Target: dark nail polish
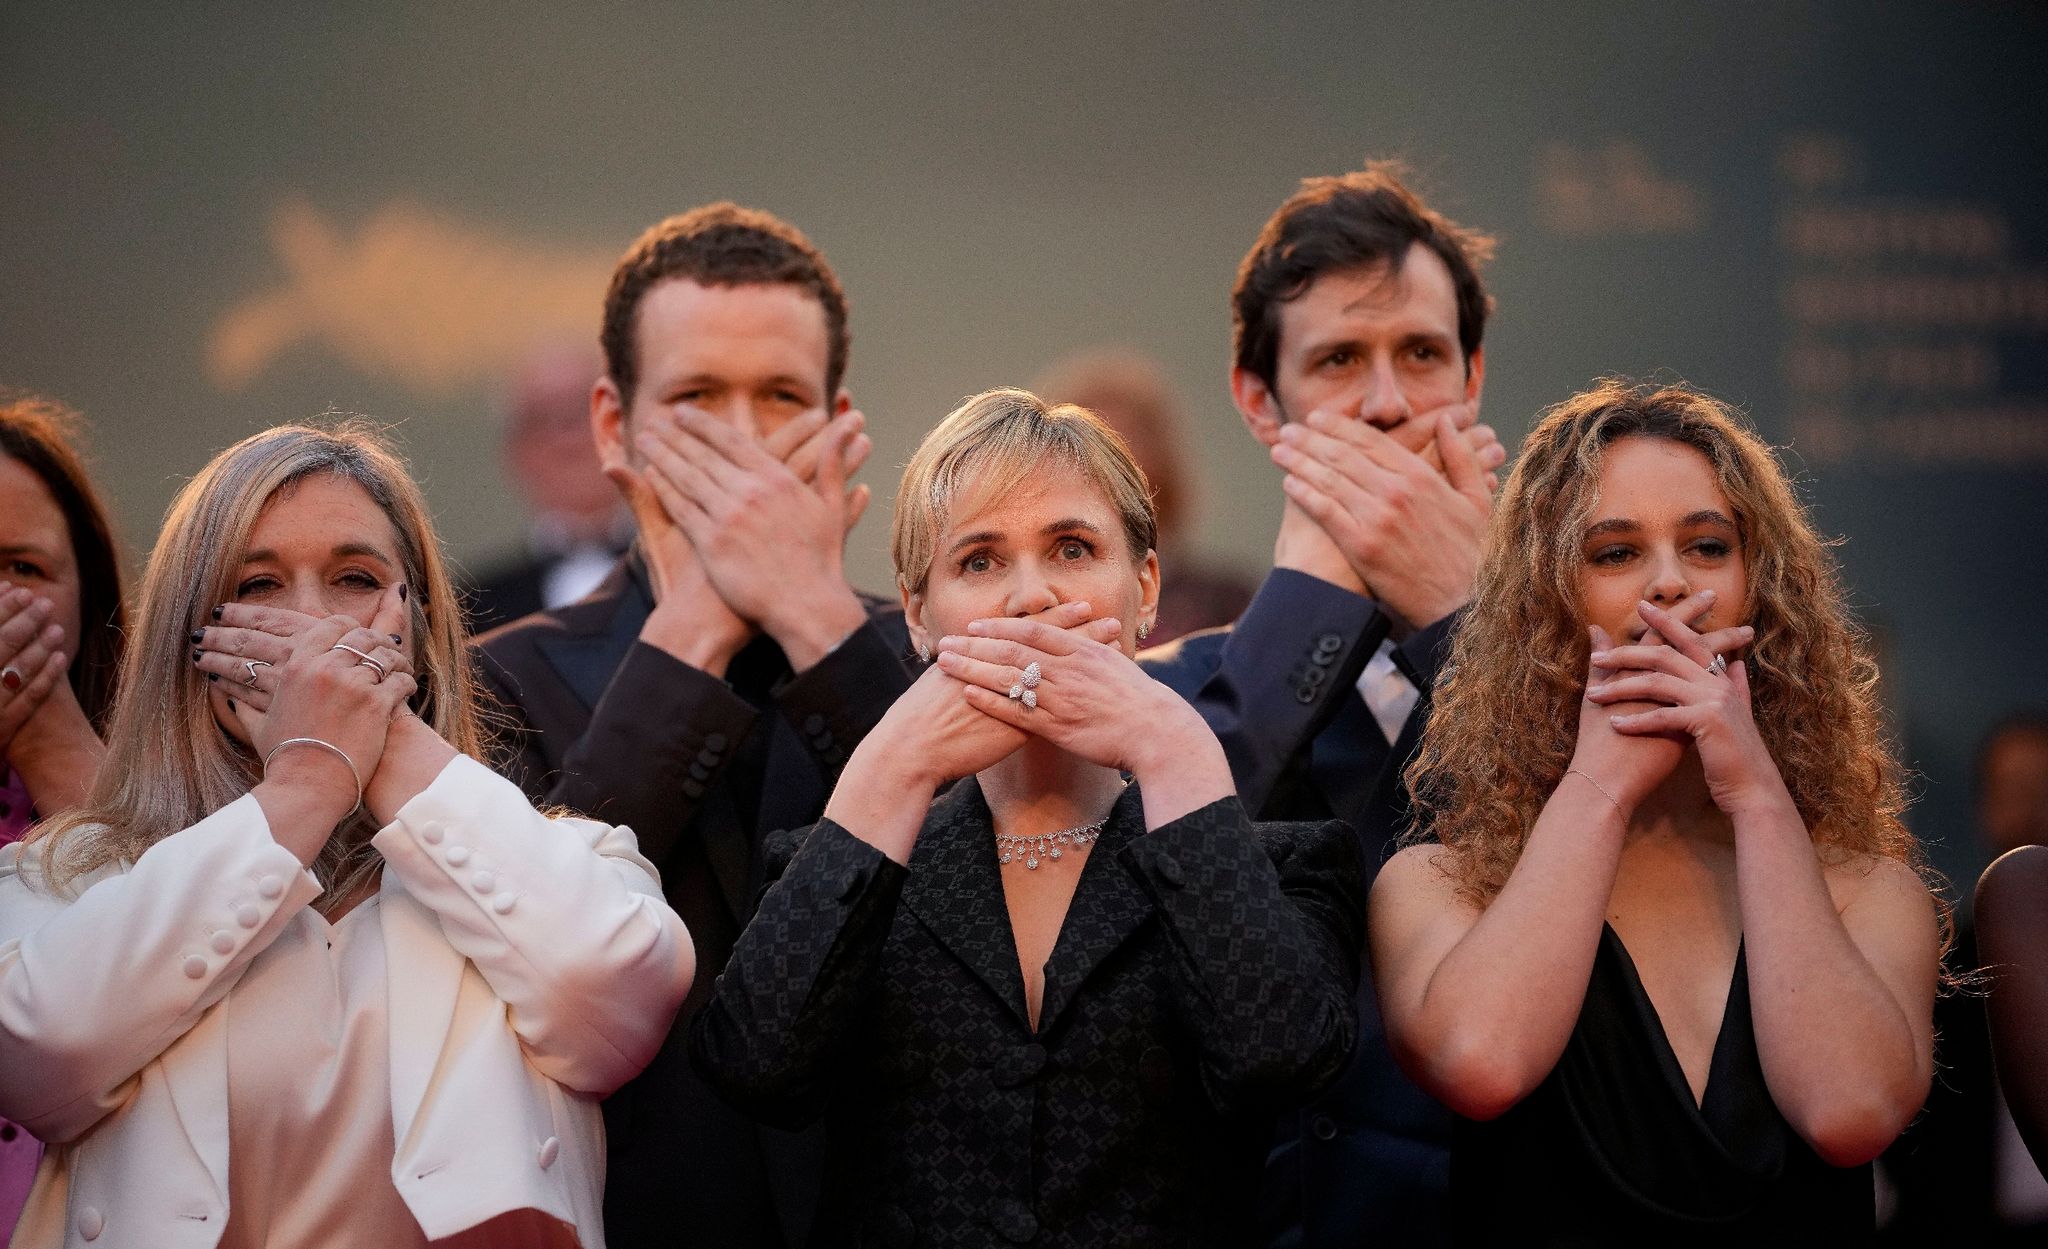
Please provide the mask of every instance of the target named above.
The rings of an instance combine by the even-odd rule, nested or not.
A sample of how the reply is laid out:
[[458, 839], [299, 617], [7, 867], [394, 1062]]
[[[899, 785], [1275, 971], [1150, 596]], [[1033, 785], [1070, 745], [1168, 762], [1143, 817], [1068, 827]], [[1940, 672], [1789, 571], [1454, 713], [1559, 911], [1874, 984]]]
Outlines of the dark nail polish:
[[195, 648], [191, 653], [192, 660], [196, 663], [200, 661], [201, 657], [201, 652]]
[[396, 633], [388, 635], [391, 641], [394, 646], [402, 645], [402, 637]]
[[208, 673], [205, 678], [210, 682], [216, 682], [218, 679], [218, 674]]
[[398, 594], [402, 602], [406, 601], [408, 596], [408, 588], [406, 584], [400, 583], [398, 587]]
[[204, 639], [204, 628], [192, 630], [190, 637], [190, 641], [195, 644], [201, 643]]
[[227, 702], [228, 709], [232, 712], [236, 710], [237, 704], [231, 697]]
[[211, 618], [217, 621], [222, 618], [223, 609], [221, 605], [215, 605], [211, 611]]

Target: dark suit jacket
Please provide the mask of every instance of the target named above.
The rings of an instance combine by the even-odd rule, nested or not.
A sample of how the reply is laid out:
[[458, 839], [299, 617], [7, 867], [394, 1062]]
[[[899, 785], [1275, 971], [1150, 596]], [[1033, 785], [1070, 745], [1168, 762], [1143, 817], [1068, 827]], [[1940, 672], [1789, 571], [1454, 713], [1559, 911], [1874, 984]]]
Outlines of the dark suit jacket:
[[605, 1231], [615, 1249], [679, 1245], [751, 1246], [802, 1243], [816, 1198], [818, 1145], [762, 1132], [718, 1100], [691, 1071], [685, 1050], [688, 1018], [707, 999], [741, 929], [760, 876], [758, 840], [765, 832], [815, 821], [848, 754], [908, 684], [908, 640], [898, 608], [870, 598], [870, 621], [806, 673], [795, 677], [773, 640], [759, 638], [736, 657], [722, 681], [637, 640], [653, 604], [637, 554], [629, 554], [591, 597], [486, 634], [475, 643], [482, 681], [504, 708], [498, 766], [535, 800], [632, 827], [696, 944], [699, 972], [667, 1045], [643, 1075], [606, 1102], [609, 1161]]
[[[1354, 687], [1366, 664], [1389, 633], [1391, 621], [1372, 601], [1305, 574], [1275, 569], [1234, 627], [1191, 635], [1139, 657], [1148, 672], [1193, 702], [1225, 746], [1240, 798], [1258, 819], [1344, 819], [1359, 835], [1364, 888], [1385, 860], [1409, 817], [1400, 774], [1415, 750], [1451, 628], [1449, 620], [1417, 632], [1395, 648], [1395, 661], [1423, 695], [1391, 748]], [[1282, 1124], [1261, 1203], [1266, 1244], [1346, 1248], [1365, 1243], [1446, 1244], [1452, 1116], [1398, 1071], [1387, 1045], [1367, 964], [1356, 997], [1359, 1039], [1352, 1063], [1333, 1089]]]
[[1254, 1196], [1273, 1117], [1337, 1075], [1349, 1054], [1364, 897], [1354, 840], [1339, 823], [1251, 826], [1235, 798], [1218, 801], [1147, 834], [1136, 785], [1122, 794], [1086, 863], [1048, 964], [1039, 1027], [1031, 1029], [985, 799], [971, 777], [935, 802], [906, 870], [828, 819], [773, 854], [771, 886], [691, 1038], [702, 1071], [729, 1098], [764, 1119], [792, 1125], [824, 1118], [829, 1136], [826, 1194], [813, 1244], [908, 1246], [1243, 1246], [1251, 1242]]

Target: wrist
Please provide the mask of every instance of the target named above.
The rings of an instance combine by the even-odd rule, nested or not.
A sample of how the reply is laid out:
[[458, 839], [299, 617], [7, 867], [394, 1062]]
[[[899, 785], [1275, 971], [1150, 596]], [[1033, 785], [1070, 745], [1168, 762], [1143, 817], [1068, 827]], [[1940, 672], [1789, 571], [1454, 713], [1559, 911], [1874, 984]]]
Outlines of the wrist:
[[732, 659], [746, 643], [750, 635], [744, 621], [720, 608], [725, 620], [707, 619], [710, 613], [692, 609], [693, 605], [688, 596], [671, 596], [658, 603], [650, 613], [639, 634], [640, 640], [682, 662], [721, 679]]
[[786, 606], [779, 604], [774, 618], [763, 620], [763, 629], [781, 646], [793, 670], [800, 674], [813, 667], [841, 644], [867, 621], [866, 610], [848, 585], [841, 581], [810, 596], [788, 600]]
[[1590, 772], [1574, 763], [1569, 766], [1559, 785], [1560, 789], [1568, 785], [1575, 785], [1581, 789], [1597, 810], [1605, 810], [1623, 827], [1633, 818], [1636, 800], [1622, 787], [1596, 777]]

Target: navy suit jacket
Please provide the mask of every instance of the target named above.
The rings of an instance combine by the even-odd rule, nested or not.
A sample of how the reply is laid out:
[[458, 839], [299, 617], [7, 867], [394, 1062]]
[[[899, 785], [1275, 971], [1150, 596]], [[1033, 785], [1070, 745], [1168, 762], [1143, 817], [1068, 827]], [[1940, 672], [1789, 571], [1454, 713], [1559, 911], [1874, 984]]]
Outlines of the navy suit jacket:
[[[1244, 808], [1257, 820], [1343, 819], [1359, 835], [1367, 887], [1409, 819], [1401, 772], [1412, 756], [1428, 712], [1429, 694], [1448, 644], [1453, 618], [1420, 630], [1396, 645], [1395, 662], [1423, 694], [1391, 747], [1354, 687], [1363, 669], [1389, 633], [1392, 621], [1373, 601], [1302, 573], [1275, 568], [1235, 626], [1198, 633], [1139, 656], [1146, 670], [1193, 702], [1225, 747]], [[1367, 959], [1356, 999], [1360, 1037], [1351, 1063], [1337, 1084], [1281, 1126], [1260, 1202], [1265, 1233], [1272, 1246], [1355, 1246], [1363, 1243], [1446, 1244], [1451, 1115], [1399, 1072], [1388, 1049]]]

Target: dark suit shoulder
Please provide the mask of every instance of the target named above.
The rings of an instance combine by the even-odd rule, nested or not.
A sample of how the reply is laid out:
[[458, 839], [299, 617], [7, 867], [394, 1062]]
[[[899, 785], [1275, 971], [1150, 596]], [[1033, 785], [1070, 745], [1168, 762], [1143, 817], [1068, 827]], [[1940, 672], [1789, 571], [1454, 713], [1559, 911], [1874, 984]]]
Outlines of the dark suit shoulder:
[[1357, 836], [1345, 821], [1332, 819], [1320, 821], [1275, 821], [1254, 823], [1253, 830], [1284, 880], [1324, 878], [1363, 880], [1365, 867]]
[[1226, 625], [1188, 634], [1167, 644], [1144, 651], [1138, 657], [1139, 665], [1152, 677], [1185, 696], [1194, 694], [1219, 668], [1224, 648], [1231, 634], [1231, 626]]

